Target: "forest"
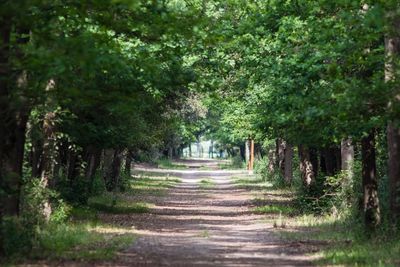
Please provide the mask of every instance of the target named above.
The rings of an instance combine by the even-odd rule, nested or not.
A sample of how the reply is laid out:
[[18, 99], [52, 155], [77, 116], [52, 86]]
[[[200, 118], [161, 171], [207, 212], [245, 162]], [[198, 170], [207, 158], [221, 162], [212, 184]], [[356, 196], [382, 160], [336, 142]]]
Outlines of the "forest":
[[[396, 0], [224, 0], [2, 0], [0, 7], [0, 264], [49, 266], [114, 266], [307, 266], [311, 265], [348, 266], [399, 266], [400, 257], [400, 2]], [[259, 251], [262, 257], [239, 258], [237, 263], [219, 258], [230, 250], [206, 252], [216, 258], [207, 262], [156, 251], [168, 244], [180, 245], [175, 239], [162, 240], [158, 249], [132, 228], [158, 227], [150, 215], [159, 216], [160, 228], [175, 227], [181, 210], [166, 225], [158, 213], [176, 209], [171, 199], [175, 191], [191, 198], [197, 195], [225, 196], [232, 202], [242, 196], [249, 215], [268, 219], [271, 231], [286, 254], [307, 257], [306, 262], [268, 258], [268, 250]], [[217, 159], [194, 161], [191, 147], [202, 140], [210, 140]], [[211, 241], [223, 232], [205, 228], [203, 221], [189, 227], [201, 227], [195, 237]], [[130, 246], [142, 244], [150, 254], [140, 261]], [[254, 174], [245, 172], [249, 143], [253, 152]], [[197, 240], [185, 239], [193, 248], [186, 254], [203, 253]], [[235, 218], [228, 204], [224, 210], [208, 214]], [[209, 209], [207, 201], [199, 199], [199, 208]], [[233, 233], [245, 233], [231, 225]], [[259, 247], [275, 240], [266, 238]], [[176, 170], [156, 175], [159, 170]], [[260, 195], [253, 199], [246, 192]], [[198, 182], [193, 189], [190, 179]]]

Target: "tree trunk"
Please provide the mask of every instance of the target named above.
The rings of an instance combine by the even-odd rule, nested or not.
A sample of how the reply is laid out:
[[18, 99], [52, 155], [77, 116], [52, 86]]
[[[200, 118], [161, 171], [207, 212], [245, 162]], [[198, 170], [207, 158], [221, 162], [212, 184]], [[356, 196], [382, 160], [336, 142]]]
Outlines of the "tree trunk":
[[173, 157], [173, 149], [170, 145], [170, 147], [168, 147], [168, 159], [170, 159], [170, 161]]
[[189, 152], [189, 158], [193, 157], [192, 156], [192, 152], [191, 143], [190, 143], [188, 148]]
[[71, 185], [73, 180], [74, 180], [76, 173], [76, 172], [77, 152], [76, 152], [72, 150], [68, 150], [67, 155], [67, 178], [71, 183]]
[[[10, 54], [10, 43], [11, 31], [13, 27], [11, 18], [7, 15], [0, 18], [0, 117], [0, 189], [1, 193], [0, 200], [0, 224], [4, 215], [9, 215], [14, 216], [19, 214], [20, 204], [20, 197], [22, 174], [22, 169], [24, 154], [25, 136], [26, 128], [30, 110], [29, 105], [24, 97], [24, 90], [27, 86], [27, 71], [21, 71], [16, 82], [17, 88], [11, 95], [10, 72], [9, 58]], [[25, 44], [29, 41], [29, 31], [15, 26], [17, 46], [13, 47], [16, 57], [23, 58], [23, 53], [19, 46]], [[0, 234], [0, 254], [4, 253], [2, 245], [2, 234]], [[17, 106], [13, 105], [18, 102]]]
[[32, 140], [31, 157], [31, 162], [32, 173], [32, 177], [37, 178], [39, 177], [42, 171], [41, 167], [42, 167], [41, 159], [43, 151], [43, 144], [42, 140]]
[[316, 156], [314, 151], [305, 146], [301, 145], [300, 144], [298, 148], [299, 152], [300, 166], [300, 170], [302, 178], [303, 183], [305, 187], [310, 187], [314, 182], [315, 184], [315, 179], [317, 174], [317, 170], [318, 162], [315, 161]]
[[335, 145], [331, 145], [331, 146], [321, 149], [321, 157], [320, 161], [321, 171], [322, 172], [329, 176], [334, 176], [339, 170], [338, 165], [339, 167], [340, 162], [340, 158], [339, 153], [340, 155], [339, 148]]
[[392, 122], [388, 124], [387, 133], [388, 150], [389, 154], [388, 161], [389, 185], [389, 204], [391, 219], [395, 222], [399, 220], [400, 216], [400, 128]]
[[85, 177], [88, 182], [89, 180], [89, 185], [88, 192], [92, 194], [93, 188], [93, 186], [96, 173], [100, 165], [101, 161], [101, 156], [102, 150], [98, 148], [93, 147], [89, 147], [88, 150], [86, 160], [87, 163], [85, 173]]
[[[42, 161], [41, 183], [44, 188], [48, 188], [51, 181], [53, 177], [53, 165], [55, 158], [55, 118], [56, 116], [54, 112], [48, 112], [45, 116], [43, 122], [43, 135], [44, 133]], [[42, 213], [47, 222], [50, 218], [51, 212], [52, 212], [51, 207], [49, 200], [44, 200], [42, 209]]]
[[280, 172], [283, 177], [285, 174], [285, 169], [284, 171], [285, 165], [284, 161], [285, 159], [285, 149], [286, 143], [283, 139], [279, 138], [277, 139], [276, 140], [276, 151], [277, 159], [276, 157], [277, 162], [276, 165]]
[[106, 182], [107, 190], [110, 191], [114, 191], [118, 188], [119, 184], [119, 180], [121, 167], [123, 152], [121, 149], [112, 149], [108, 152], [113, 152], [111, 155], [111, 161], [106, 172]]
[[289, 185], [292, 183], [293, 177], [293, 168], [292, 164], [293, 160], [293, 148], [290, 144], [286, 143], [284, 157], [285, 157], [284, 162], [284, 179], [286, 184]]
[[[389, 205], [391, 218], [394, 223], [398, 222], [400, 217], [400, 126], [399, 128], [400, 120], [394, 119], [388, 123], [387, 132], [388, 154], [388, 165], [389, 187]], [[385, 81], [389, 83], [391, 82], [395, 82], [400, 78], [395, 76], [399, 69], [398, 62], [400, 55], [400, 16], [394, 11], [387, 12], [387, 16], [389, 23], [389, 33], [385, 40], [386, 59], [385, 68]], [[388, 106], [389, 106], [390, 111], [398, 110], [399, 106], [400, 89], [397, 83], [396, 88], [392, 88], [392, 95]], [[397, 115], [392, 117], [398, 117]]]
[[121, 168], [122, 161], [123, 155], [122, 150], [116, 149], [115, 152], [112, 165], [112, 170], [110, 178], [111, 178], [112, 185], [112, 189], [113, 191], [119, 187], [119, 180]]
[[361, 144], [362, 146], [362, 174], [363, 196], [363, 206], [365, 218], [365, 223], [367, 228], [371, 230], [375, 230], [380, 223], [380, 214], [378, 192], [378, 182], [376, 174], [375, 141], [375, 137], [374, 130], [371, 130], [368, 136], [362, 138]]
[[[9, 45], [12, 25], [11, 24], [11, 17], [5, 17], [0, 18], [0, 39], [1, 37], [0, 46], [0, 186], [1, 186], [0, 190], [7, 194], [11, 194], [13, 190], [10, 193], [11, 188], [16, 187], [14, 193], [18, 193], [18, 185], [10, 176], [11, 174], [6, 162], [9, 157], [9, 153], [13, 146], [13, 139], [12, 141], [13, 134], [11, 129], [8, 124], [9, 100], [8, 102], [9, 84], [8, 80], [9, 76]], [[17, 214], [19, 209], [17, 201], [17, 207], [14, 206], [14, 209], [6, 211], [6, 206], [11, 206], [8, 202], [16, 199], [10, 199], [4, 195], [0, 195], [0, 226], [2, 225], [3, 219], [3, 215], [6, 213]], [[0, 256], [4, 255], [3, 242], [3, 232], [0, 227]]]
[[320, 150], [320, 170], [321, 172], [326, 174], [327, 173], [326, 154], [326, 150], [327, 149], [323, 148], [321, 149]]
[[268, 149], [268, 172], [271, 176], [275, 171], [276, 157], [276, 148], [272, 147]]
[[348, 178], [352, 179], [353, 175], [353, 171], [354, 155], [354, 146], [353, 146], [351, 138], [346, 138], [348, 139], [343, 139], [341, 142], [341, 170], [347, 172]]
[[126, 152], [125, 165], [124, 170], [125, 174], [129, 177], [131, 177], [132, 159], [132, 151], [130, 150], [128, 150], [127, 154]]

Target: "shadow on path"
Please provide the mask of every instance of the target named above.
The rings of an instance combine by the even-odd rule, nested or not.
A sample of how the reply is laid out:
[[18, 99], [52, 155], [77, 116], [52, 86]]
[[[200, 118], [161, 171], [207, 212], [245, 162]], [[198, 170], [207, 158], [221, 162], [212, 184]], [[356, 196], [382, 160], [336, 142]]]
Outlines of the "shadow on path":
[[[250, 209], [252, 202], [252, 196], [248, 189], [238, 188], [231, 184], [230, 177], [234, 175], [246, 175], [244, 171], [198, 170], [166, 170], [137, 168], [141, 171], [164, 173], [181, 177], [182, 183], [170, 190], [166, 196], [162, 196], [150, 213], [125, 215], [125, 223], [134, 227], [141, 236], [131, 247], [120, 253], [112, 265], [123, 266], [311, 266], [311, 258], [305, 255], [305, 251], [294, 243], [282, 241], [273, 234], [273, 226], [262, 221], [265, 216], [253, 214]], [[179, 162], [191, 166], [205, 166], [214, 169], [220, 161], [204, 160], [188, 160]], [[213, 180], [215, 185], [207, 189], [199, 187], [199, 181], [206, 178]]]

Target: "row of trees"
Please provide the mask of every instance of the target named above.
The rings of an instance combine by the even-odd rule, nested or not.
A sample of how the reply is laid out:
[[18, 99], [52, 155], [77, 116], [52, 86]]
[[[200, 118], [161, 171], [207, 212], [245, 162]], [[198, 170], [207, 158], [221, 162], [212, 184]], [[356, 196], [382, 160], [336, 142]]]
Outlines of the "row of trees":
[[[97, 177], [101, 177], [109, 191], [120, 189], [123, 170], [128, 176], [132, 159], [141, 155], [162, 152], [168, 156], [179, 155], [179, 149], [207, 133], [229, 149], [251, 137], [266, 146], [270, 172], [279, 170], [287, 183], [292, 183], [294, 151], [298, 152], [304, 190], [312, 192], [320, 176], [332, 176], [344, 169], [351, 175], [354, 150], [361, 155], [363, 197], [362, 208], [367, 226], [374, 230], [381, 222], [378, 188], [379, 178], [388, 173], [389, 202], [391, 219], [397, 222], [400, 214], [399, 191], [400, 176], [399, 86], [400, 20], [399, 2], [395, 0], [375, 1], [324, 1], [279, 0], [269, 1], [172, 1], [88, 0], [49, 1], [37, 0], [9, 1], [0, 3], [0, 219], [22, 216], [25, 198], [23, 187], [38, 180], [41, 188], [61, 191], [67, 187], [66, 199], [73, 193], [83, 204], [92, 191]], [[49, 219], [54, 204], [49, 196], [36, 206], [45, 221]], [[376, 156], [378, 152], [378, 166], [385, 165], [377, 171]]]
[[[254, 138], [269, 148], [270, 171], [279, 168], [287, 183], [291, 184], [293, 173], [292, 161], [294, 150], [298, 152], [299, 162], [304, 191], [312, 191], [320, 176], [327, 177], [337, 175], [342, 169], [351, 175], [355, 149], [362, 163], [361, 180], [362, 193], [361, 208], [368, 228], [374, 229], [382, 223], [380, 208], [384, 203], [379, 202], [378, 186], [380, 177], [388, 176], [390, 216], [392, 221], [398, 222], [400, 213], [400, 202], [399, 97], [400, 7], [398, 1], [281, 1], [254, 2], [231, 1], [218, 4], [219, 14], [216, 19], [214, 34], [223, 40], [222, 45], [213, 49], [208, 60], [218, 62], [217, 67], [205, 68], [219, 78], [217, 82], [220, 96], [216, 98], [218, 105], [222, 105], [220, 135], [241, 139]], [[377, 153], [382, 168], [377, 172]]]
[[[25, 202], [30, 200], [24, 194], [24, 188], [35, 180], [43, 190], [61, 191], [66, 200], [84, 203], [93, 191], [95, 179], [104, 180], [108, 191], [118, 190], [121, 186], [121, 178], [124, 174], [129, 175], [132, 160], [144, 151], [149, 155], [160, 152], [172, 154], [182, 145], [193, 140], [197, 127], [193, 121], [202, 114], [201, 107], [186, 104], [186, 99], [196, 98], [196, 93], [189, 89], [195, 78], [192, 60], [189, 51], [195, 48], [201, 37], [196, 37], [193, 26], [200, 23], [201, 4], [190, 6], [178, 1], [83, 1], [79, 0], [55, 1], [26, 0], [22, 1], [3, 1], [0, 5], [0, 182], [0, 225], [3, 225], [3, 218], [23, 216]], [[49, 193], [36, 207], [44, 221], [49, 220], [54, 204]]]

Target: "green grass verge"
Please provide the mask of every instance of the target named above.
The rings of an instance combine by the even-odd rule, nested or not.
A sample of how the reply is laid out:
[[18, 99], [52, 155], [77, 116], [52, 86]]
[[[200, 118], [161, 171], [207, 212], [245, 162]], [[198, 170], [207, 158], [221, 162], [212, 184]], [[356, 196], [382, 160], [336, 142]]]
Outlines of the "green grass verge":
[[262, 205], [264, 206], [260, 206], [253, 208], [253, 210], [255, 213], [264, 214], [275, 214], [292, 215], [295, 213], [295, 209], [293, 207], [282, 205]]
[[182, 181], [179, 178], [171, 176], [154, 176], [144, 177], [141, 175], [137, 175], [139, 176], [134, 176], [130, 183], [129, 193], [135, 195], [158, 195], [156, 196], [164, 195], [167, 189], [172, 187]]
[[290, 224], [294, 225], [297, 231], [283, 231], [282, 236], [288, 240], [301, 240], [322, 241], [324, 245], [317, 254], [318, 259], [315, 264], [323, 266], [329, 265], [350, 266], [399, 266], [400, 262], [400, 238], [399, 234], [391, 235], [385, 232], [380, 233], [378, 232], [368, 238], [364, 229], [354, 222], [350, 222], [330, 216], [324, 216], [318, 217], [310, 215], [296, 217], [288, 220]]
[[187, 169], [188, 167], [186, 165], [173, 163], [171, 160], [167, 159], [160, 159], [156, 161], [158, 168], [167, 169]]
[[135, 236], [130, 229], [98, 224], [94, 225], [85, 223], [69, 223], [65, 224], [51, 225], [46, 227], [38, 233], [38, 242], [36, 247], [33, 251], [31, 257], [38, 259], [61, 260], [61, 259], [70, 260], [110, 260], [115, 256], [116, 252], [126, 247], [134, 241]]
[[199, 181], [199, 187], [203, 189], [210, 189], [215, 187], [215, 183], [212, 179], [206, 178]]
[[274, 186], [273, 185], [271, 182], [265, 181], [261, 178], [258, 176], [252, 176], [250, 177], [233, 177], [231, 178], [235, 184], [241, 187], [249, 189], [261, 190], [264, 189], [270, 189]]
[[98, 211], [109, 213], [118, 214], [141, 213], [145, 213], [149, 211], [150, 207], [150, 203], [138, 202], [132, 202], [124, 198], [122, 194], [103, 194], [103, 195], [90, 198], [88, 201], [88, 206]]

